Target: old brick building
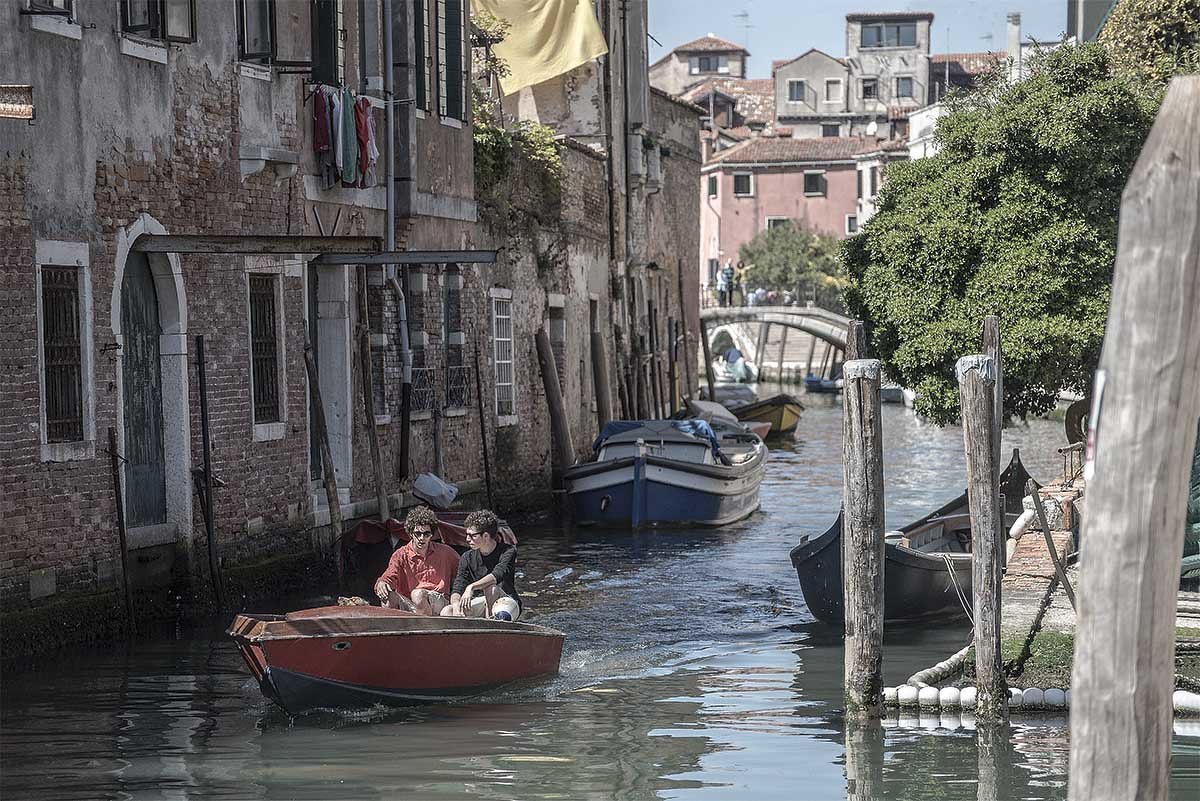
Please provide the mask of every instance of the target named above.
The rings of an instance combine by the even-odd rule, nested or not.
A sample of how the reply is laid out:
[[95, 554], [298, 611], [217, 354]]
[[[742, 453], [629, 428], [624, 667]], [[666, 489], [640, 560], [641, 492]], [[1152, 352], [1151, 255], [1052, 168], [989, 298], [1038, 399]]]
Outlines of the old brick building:
[[[0, 414], [0, 599], [6, 621], [59, 601], [99, 604], [119, 585], [120, 567], [108, 431], [114, 428], [135, 585], [203, 577], [207, 540], [192, 476], [203, 452], [196, 336], [204, 336], [213, 472], [224, 483], [214, 494], [216, 540], [226, 571], [299, 553], [328, 553], [328, 512], [313, 411], [319, 388], [341, 511], [346, 519], [378, 514], [359, 359], [358, 267], [314, 259], [372, 236], [384, 240], [387, 202], [385, 162], [390, 144], [395, 154], [395, 248], [428, 253], [428, 260], [393, 270], [406, 299], [412, 366], [410, 453], [401, 465], [403, 360], [399, 298], [385, 266], [368, 266], [366, 287], [375, 426], [388, 504], [400, 507], [413, 474], [434, 470], [471, 493], [482, 485], [481, 435], [487, 437], [500, 507], [539, 504], [549, 492], [550, 434], [532, 335], [544, 327], [554, 341], [575, 445], [582, 452], [597, 429], [588, 332], [599, 331], [615, 375], [620, 353], [612, 331], [618, 318], [647, 319], [645, 293], [629, 312], [623, 304], [626, 256], [614, 251], [614, 181], [610, 153], [566, 136], [562, 143], [563, 179], [546, 197], [532, 182], [517, 184], [545, 214], [498, 223], [490, 199], [476, 194], [470, 102], [469, 7], [455, 0], [393, 0], [388, 21], [384, 1], [219, 4], [188, 15], [188, 3], [135, 3], [136, 19], [105, 3], [22, 1], [4, 6], [0, 51], [9, 55], [1, 82], [22, 87], [0, 117]], [[636, 266], [644, 274], [697, 249], [698, 124], [695, 109], [655, 96], [663, 147], [678, 156], [647, 211], [650, 229], [664, 231]], [[330, 166], [317, 152], [314, 113], [325, 86], [346, 91], [371, 119], [380, 156], [373, 169], [330, 181]], [[386, 30], [392, 32], [395, 136], [386, 140]], [[289, 252], [280, 237], [327, 237], [316, 252]], [[304, 361], [305, 343], [311, 342], [319, 383], [310, 387]], [[460, 251], [500, 252], [494, 264], [452, 256]], [[660, 298], [678, 278], [673, 272], [652, 284]], [[237, 244], [197, 245], [210, 236], [238, 237]], [[694, 300], [696, 276], [682, 276]], [[175, 236], [175, 246], [146, 243]]]

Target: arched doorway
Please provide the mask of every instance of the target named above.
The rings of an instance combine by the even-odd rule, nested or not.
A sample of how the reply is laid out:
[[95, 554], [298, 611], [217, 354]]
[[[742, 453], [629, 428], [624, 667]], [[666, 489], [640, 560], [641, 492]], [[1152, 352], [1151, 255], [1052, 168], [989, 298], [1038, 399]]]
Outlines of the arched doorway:
[[118, 437], [125, 459], [122, 474], [131, 549], [158, 548], [139, 557], [139, 562], [153, 558], [156, 566], [150, 572], [159, 571], [174, 558], [166, 554], [180, 550], [191, 566], [193, 537], [190, 421], [188, 383], [187, 304], [180, 261], [176, 254], [144, 253], [133, 248], [140, 235], [167, 234], [165, 227], [145, 212], [117, 234], [110, 318], [118, 349], [116, 353], [116, 384], [119, 391], [117, 421]]
[[166, 523], [166, 494], [160, 337], [162, 333], [158, 311], [158, 298], [152, 271], [146, 253], [131, 252], [126, 262], [121, 287], [121, 328], [123, 335], [123, 380], [124, 454], [126, 461], [125, 503], [127, 523], [131, 528]]

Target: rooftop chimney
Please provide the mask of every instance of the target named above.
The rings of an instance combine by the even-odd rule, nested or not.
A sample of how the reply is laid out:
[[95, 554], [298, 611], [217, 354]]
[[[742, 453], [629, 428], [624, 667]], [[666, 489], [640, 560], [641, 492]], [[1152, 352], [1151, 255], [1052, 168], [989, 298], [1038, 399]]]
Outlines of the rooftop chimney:
[[1021, 38], [1021, 16], [1019, 12], [1010, 12], [1007, 16], [1007, 53], [1010, 65], [1010, 81], [1015, 82], [1021, 79], [1022, 73]]

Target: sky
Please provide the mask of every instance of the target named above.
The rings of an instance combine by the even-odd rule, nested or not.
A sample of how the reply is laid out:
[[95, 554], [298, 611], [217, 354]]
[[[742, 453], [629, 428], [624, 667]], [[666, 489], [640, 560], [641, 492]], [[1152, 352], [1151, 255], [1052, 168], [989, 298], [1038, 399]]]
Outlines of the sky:
[[[650, 43], [650, 59], [652, 63], [678, 45], [711, 34], [744, 45], [750, 54], [748, 78], [769, 78], [771, 60], [792, 58], [814, 47], [839, 57], [845, 55], [845, 14], [853, 12], [928, 11], [933, 13], [931, 53], [1003, 50], [1006, 46], [1006, 15], [1013, 10], [1022, 14], [1022, 39], [1057, 40], [1066, 26], [1067, 0], [891, 0], [649, 0], [649, 32], [662, 46]], [[747, 20], [734, 15], [748, 13], [749, 29], [745, 27]]]

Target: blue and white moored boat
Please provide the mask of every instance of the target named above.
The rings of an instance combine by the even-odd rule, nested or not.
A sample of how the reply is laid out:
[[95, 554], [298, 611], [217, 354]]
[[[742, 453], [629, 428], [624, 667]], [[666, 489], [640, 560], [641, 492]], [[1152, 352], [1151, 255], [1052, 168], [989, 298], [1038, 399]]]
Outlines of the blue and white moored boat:
[[595, 460], [568, 468], [565, 477], [577, 524], [635, 528], [660, 525], [724, 525], [748, 516], [759, 507], [759, 488], [763, 475], [767, 450], [761, 439], [749, 433], [725, 434], [719, 439], [705, 420], [612, 421], [604, 427], [594, 443]]

